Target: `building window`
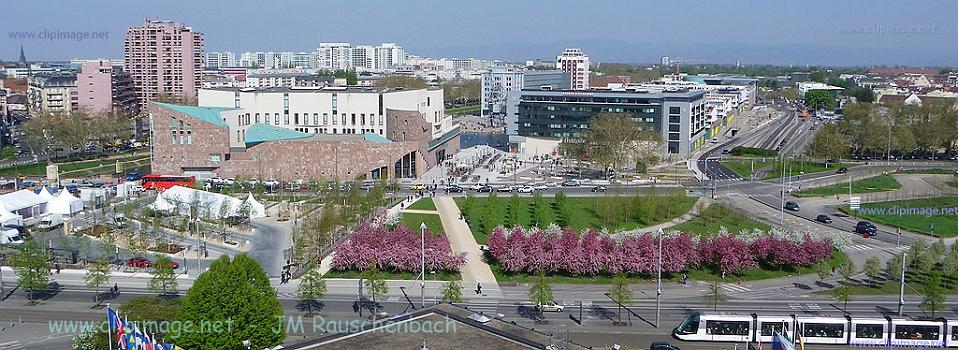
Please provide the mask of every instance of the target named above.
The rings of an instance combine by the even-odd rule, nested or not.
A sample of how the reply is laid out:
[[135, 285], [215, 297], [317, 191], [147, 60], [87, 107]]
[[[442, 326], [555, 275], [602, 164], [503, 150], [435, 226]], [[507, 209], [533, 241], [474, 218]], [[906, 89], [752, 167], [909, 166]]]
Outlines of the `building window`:
[[274, 125], [280, 125], [280, 120], [279, 113], [274, 113]]
[[284, 125], [289, 125], [290, 120], [288, 112], [284, 112]]
[[678, 116], [669, 116], [669, 123], [676, 124], [680, 123], [680, 117]]
[[365, 125], [366, 123], [366, 115], [364, 114], [360, 114], [361, 117], [360, 122], [361, 120], [361, 125]]
[[334, 114], [332, 120], [332, 125], [337, 125], [337, 119]]
[[351, 125], [356, 125], [356, 115], [357, 114], [353, 113], [351, 115]]
[[681, 108], [679, 107], [669, 107], [669, 114], [680, 114], [681, 112]]
[[[327, 113], [323, 113], [323, 125], [327, 125], [328, 123], [328, 115]], [[335, 117], [334, 120], [335, 122]]]
[[211, 154], [210, 157], [211, 162], [215, 164], [218, 164], [221, 160], [221, 155], [219, 154]]
[[379, 125], [382, 126], [383, 126], [384, 122], [384, 118], [383, 115], [379, 115]]
[[294, 125], [298, 125], [299, 123], [299, 113], [294, 113]]
[[344, 125], [348, 124], [347, 123], [347, 116], [346, 114], [342, 114], [341, 117], [341, 123]]
[[313, 113], [313, 125], [318, 125], [318, 113]]
[[679, 139], [679, 133], [669, 133], [668, 138], [668, 140], [673, 141], [678, 141]]
[[255, 113], [255, 123], [260, 123], [260, 113]]
[[669, 125], [669, 131], [672, 132], [679, 132], [680, 130], [680, 125]]

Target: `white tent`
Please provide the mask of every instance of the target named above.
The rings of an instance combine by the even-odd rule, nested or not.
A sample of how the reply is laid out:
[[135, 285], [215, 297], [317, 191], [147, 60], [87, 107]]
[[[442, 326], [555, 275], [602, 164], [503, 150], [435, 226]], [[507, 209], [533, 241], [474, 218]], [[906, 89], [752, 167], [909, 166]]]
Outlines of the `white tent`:
[[16, 227], [23, 226], [22, 218], [20, 214], [15, 214], [3, 209], [0, 209], [0, 225], [8, 227]]
[[70, 194], [66, 191], [60, 191], [59, 195], [54, 198], [47, 205], [47, 212], [61, 214], [71, 216], [74, 214], [83, 210], [83, 201], [80, 199]]
[[[160, 193], [150, 207], [155, 210], [172, 211], [182, 215], [189, 215], [191, 207], [195, 207], [201, 217], [216, 219], [226, 216], [235, 216], [245, 202], [234, 197], [216, 193], [179, 186], [175, 186]], [[258, 206], [256, 212], [251, 205], [251, 218], [265, 217], [265, 208], [254, 200], [250, 203]]]
[[48, 202], [54, 198], [54, 195], [51, 193], [47, 187], [44, 187], [36, 194], [45, 201]]
[[14, 192], [0, 195], [0, 205], [7, 211], [17, 214], [25, 215], [29, 217], [37, 216], [43, 212], [43, 206], [47, 201], [42, 198], [31, 190], [24, 189]]
[[253, 196], [250, 192], [248, 198], [244, 201], [244, 205], [247, 205], [249, 208], [249, 215], [250, 219], [265, 217], [266, 215], [266, 210], [265, 205], [259, 203]]

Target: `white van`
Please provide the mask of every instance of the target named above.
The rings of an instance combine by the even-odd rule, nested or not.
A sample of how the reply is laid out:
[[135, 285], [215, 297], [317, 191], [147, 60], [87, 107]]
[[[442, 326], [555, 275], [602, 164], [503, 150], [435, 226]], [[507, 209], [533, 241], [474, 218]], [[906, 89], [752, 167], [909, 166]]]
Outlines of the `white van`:
[[62, 214], [52, 213], [41, 217], [38, 227], [39, 230], [51, 230], [62, 225], [63, 225], [63, 219]]
[[11, 228], [2, 228], [0, 231], [0, 244], [5, 245], [18, 245], [24, 242], [22, 237], [17, 229]]

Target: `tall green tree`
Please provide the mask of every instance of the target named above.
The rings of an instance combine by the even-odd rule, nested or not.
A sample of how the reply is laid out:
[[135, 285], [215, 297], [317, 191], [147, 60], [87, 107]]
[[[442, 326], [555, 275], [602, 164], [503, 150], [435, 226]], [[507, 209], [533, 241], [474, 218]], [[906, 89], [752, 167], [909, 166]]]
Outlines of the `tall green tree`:
[[[389, 291], [389, 289], [384, 276], [377, 268], [374, 267], [367, 270], [362, 273], [365, 294], [371, 297], [374, 305], [377, 305], [378, 301], [387, 295]], [[378, 311], [373, 313], [375, 320], [375, 318]]]
[[923, 289], [922, 291], [924, 298], [922, 305], [926, 311], [930, 311], [934, 318], [936, 312], [945, 310], [945, 292], [942, 286], [942, 281], [941, 272], [937, 269], [933, 269], [928, 275], [923, 284]]
[[834, 289], [830, 292], [832, 296], [837, 301], [843, 303], [843, 312], [847, 312], [847, 304], [851, 297], [851, 291], [850, 287], [846, 280], [840, 287]]
[[315, 264], [310, 264], [312, 265], [300, 278], [300, 283], [298, 289], [299, 298], [307, 307], [307, 315], [312, 315], [312, 308], [315, 303], [326, 295], [327, 289], [326, 283]]
[[161, 256], [153, 263], [152, 277], [148, 284], [148, 289], [156, 293], [163, 295], [167, 295], [176, 292], [178, 285], [176, 278], [177, 275], [173, 267], [173, 262], [169, 257]]
[[440, 292], [441, 300], [446, 303], [458, 303], [462, 302], [462, 284], [458, 281], [449, 281], [442, 285]]
[[28, 293], [28, 299], [32, 304], [35, 291], [44, 291], [49, 283], [49, 267], [46, 252], [32, 240], [28, 240], [20, 245], [18, 254], [12, 256], [11, 265], [18, 277], [17, 284]]
[[553, 300], [553, 294], [551, 285], [545, 276], [544, 272], [538, 271], [535, 281], [528, 293], [530, 301], [534, 303], [541, 317], [543, 311], [541, 306]]
[[874, 283], [877, 278], [881, 273], [881, 262], [879, 258], [875, 256], [873, 256], [866, 259], [864, 267], [864, 271], [869, 278], [870, 283], [874, 284]]
[[100, 287], [105, 284], [108, 284], [111, 276], [110, 265], [105, 257], [101, 256], [91, 262], [88, 267], [84, 279], [87, 287], [90, 288], [95, 289], [97, 298], [96, 299], [96, 305], [100, 305], [102, 300], [99, 298], [100, 294]]
[[590, 158], [606, 169], [613, 169], [620, 172], [626, 165], [633, 165], [643, 169], [656, 163], [661, 146], [661, 141], [659, 135], [650, 124], [637, 122], [632, 115], [625, 113], [601, 113], [589, 120], [589, 127], [583, 136], [585, 151]]
[[177, 345], [189, 349], [217, 349], [226, 347], [238, 347], [245, 340], [249, 340], [252, 348], [272, 347], [281, 344], [286, 336], [284, 324], [276, 322], [283, 316], [282, 308], [266, 273], [258, 263], [243, 253], [231, 259], [225, 255], [214, 261], [206, 272], [200, 275], [189, 290], [177, 315], [177, 321], [196, 323], [212, 320], [230, 320], [228, 331], [207, 333], [193, 332], [186, 332], [177, 339], [173, 339]]
[[837, 104], [833, 95], [825, 90], [812, 90], [807, 92], [804, 97], [805, 105], [816, 110], [823, 109], [834, 109]]
[[836, 159], [847, 158], [849, 154], [849, 144], [838, 125], [829, 123], [822, 126], [818, 133], [814, 136], [808, 150], [812, 156], [827, 159]]
[[843, 278], [847, 280], [854, 276], [857, 272], [857, 268], [851, 260], [847, 260], [841, 264], [838, 269], [839, 273], [843, 276]]
[[629, 281], [624, 274], [618, 274], [613, 280], [608, 292], [609, 297], [615, 302], [617, 303], [618, 312], [618, 323], [621, 324], [621, 310], [623, 305], [632, 304], [633, 292], [629, 286]]
[[899, 254], [890, 259], [888, 262], [887, 261], [885, 270], [891, 279], [895, 281], [901, 282], [902, 266], [903, 255]]

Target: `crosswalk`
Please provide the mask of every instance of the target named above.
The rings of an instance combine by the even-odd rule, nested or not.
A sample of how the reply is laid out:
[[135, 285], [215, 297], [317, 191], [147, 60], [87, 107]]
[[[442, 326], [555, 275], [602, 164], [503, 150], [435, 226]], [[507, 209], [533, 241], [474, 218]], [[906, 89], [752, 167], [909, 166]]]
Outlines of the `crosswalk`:
[[467, 309], [476, 313], [479, 313], [490, 316], [494, 316], [498, 313], [499, 305], [498, 300], [469, 300], [466, 305]]
[[852, 244], [854, 245], [849, 245], [844, 248], [847, 250], [866, 251], [874, 249], [874, 247], [869, 245], [863, 244]]
[[720, 288], [731, 293], [736, 293], [749, 292], [752, 290], [751, 289], [741, 285], [727, 283], [723, 283], [719, 285]]
[[10, 341], [8, 342], [0, 342], [0, 350], [19, 350], [26, 349], [26, 347], [18, 341]]

